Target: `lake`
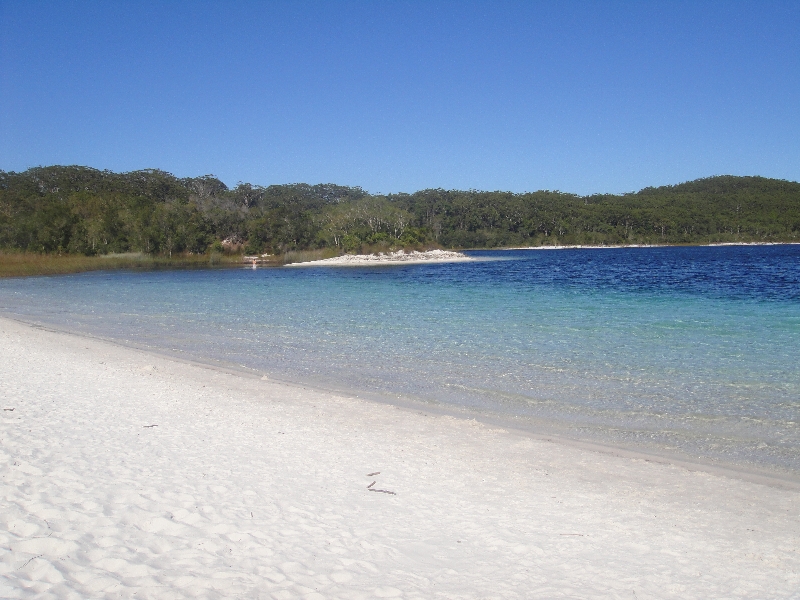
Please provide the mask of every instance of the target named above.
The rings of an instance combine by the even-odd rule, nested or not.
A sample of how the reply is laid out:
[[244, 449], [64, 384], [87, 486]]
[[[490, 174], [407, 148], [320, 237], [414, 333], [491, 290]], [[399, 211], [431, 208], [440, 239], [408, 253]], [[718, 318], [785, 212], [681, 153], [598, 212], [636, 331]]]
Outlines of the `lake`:
[[64, 276], [0, 280], [0, 313], [32, 323], [117, 341], [125, 344], [385, 401], [413, 403], [537, 431], [700, 461], [799, 476], [800, 465], [800, 245], [489, 251], [468, 252], [482, 261], [462, 263], [353, 268], [259, 268], [93, 273]]

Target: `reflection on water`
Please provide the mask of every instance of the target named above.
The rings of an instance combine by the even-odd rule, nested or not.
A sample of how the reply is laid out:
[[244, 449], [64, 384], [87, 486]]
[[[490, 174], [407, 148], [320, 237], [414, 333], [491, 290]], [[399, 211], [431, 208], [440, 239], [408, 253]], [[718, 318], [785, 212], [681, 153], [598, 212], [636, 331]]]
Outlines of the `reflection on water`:
[[475, 252], [504, 260], [452, 264], [357, 268], [281, 269], [95, 273], [71, 276], [0, 281], [0, 310], [28, 320], [208, 360], [219, 360], [290, 380], [392, 397], [403, 395], [491, 414], [597, 441], [676, 451], [692, 457], [800, 472], [800, 247], [796, 246]]

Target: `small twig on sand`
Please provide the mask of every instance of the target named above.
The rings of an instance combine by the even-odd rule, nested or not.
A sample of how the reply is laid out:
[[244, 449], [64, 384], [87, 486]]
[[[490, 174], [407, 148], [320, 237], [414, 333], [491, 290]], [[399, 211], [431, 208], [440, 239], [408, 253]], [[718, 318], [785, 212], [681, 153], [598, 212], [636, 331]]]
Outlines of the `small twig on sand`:
[[156, 424], [152, 424], [154, 425], [148, 425], [142, 427], [144, 428], [151, 428], [159, 426]]
[[368, 477], [370, 477], [375, 476], [380, 474], [380, 472], [374, 472], [369, 474], [365, 475]]
[[27, 561], [20, 567], [16, 570], [19, 570], [23, 568], [28, 565], [31, 561], [42, 556], [43, 555], [38, 555], [31, 558]]
[[372, 483], [367, 486], [367, 489], [371, 488], [375, 485], [376, 481], [373, 481]]
[[377, 489], [368, 489], [368, 491], [373, 492], [386, 493], [384, 494], [396, 495], [396, 493], [392, 491]]
[[10, 412], [15, 410], [15, 408], [6, 408], [2, 409], [5, 411], [9, 411]]

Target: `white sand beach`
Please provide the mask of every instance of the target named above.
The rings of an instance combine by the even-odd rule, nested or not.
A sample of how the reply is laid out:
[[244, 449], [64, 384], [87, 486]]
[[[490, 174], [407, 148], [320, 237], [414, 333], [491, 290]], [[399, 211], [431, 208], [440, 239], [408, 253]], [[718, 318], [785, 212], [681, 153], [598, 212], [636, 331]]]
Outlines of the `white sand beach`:
[[39, 329], [0, 318], [0, 496], [0, 598], [623, 598], [627, 600], [662, 598], [798, 598], [800, 587], [800, 491], [540, 440], [466, 420], [330, 394], [174, 360], [96, 340]]
[[460, 252], [441, 250], [436, 249], [422, 252], [416, 251], [407, 252], [403, 250], [385, 253], [358, 255], [351, 255], [347, 254], [326, 259], [288, 264], [284, 266], [291, 267], [324, 266], [354, 266], [414, 264], [468, 262], [476, 260]]
[[[658, 248], [681, 247], [677, 245], [667, 244], [624, 244], [610, 245], [548, 245], [532, 246], [512, 247], [502, 248], [505, 250], [561, 250], [584, 249], [613, 249], [636, 248]], [[767, 246], [798, 245], [798, 242], [717, 242], [719, 243], [700, 244], [697, 246], [706, 247], [733, 246]]]

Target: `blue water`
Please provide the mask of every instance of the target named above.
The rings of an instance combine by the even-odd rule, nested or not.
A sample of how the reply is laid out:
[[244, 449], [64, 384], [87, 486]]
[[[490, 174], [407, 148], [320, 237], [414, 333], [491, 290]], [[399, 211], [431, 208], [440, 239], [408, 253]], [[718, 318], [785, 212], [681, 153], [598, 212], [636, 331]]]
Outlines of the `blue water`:
[[16, 318], [193, 358], [245, 368], [277, 378], [386, 399], [407, 398], [536, 430], [699, 460], [800, 476], [800, 246], [602, 249], [471, 252], [488, 260], [472, 263], [357, 268], [243, 269], [97, 273], [0, 281], [0, 312]]

